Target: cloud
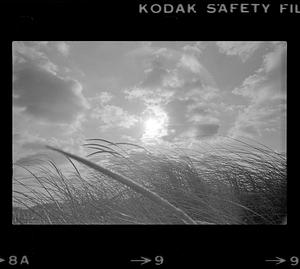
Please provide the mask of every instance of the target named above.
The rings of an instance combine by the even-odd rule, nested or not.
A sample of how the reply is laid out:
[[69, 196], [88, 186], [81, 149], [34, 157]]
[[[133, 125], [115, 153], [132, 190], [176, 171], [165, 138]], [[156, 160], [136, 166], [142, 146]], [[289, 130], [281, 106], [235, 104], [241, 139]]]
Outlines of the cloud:
[[13, 84], [13, 92], [15, 96], [13, 99], [14, 105], [24, 108], [24, 113], [35, 117], [42, 120], [54, 123], [71, 123], [76, 120], [78, 115], [88, 107], [88, 104], [82, 93], [82, 87], [80, 83], [74, 79], [61, 77], [45, 68], [29, 61], [27, 61], [14, 68], [14, 72], [15, 80]]
[[241, 112], [238, 116], [234, 126], [229, 132], [232, 136], [236, 137], [241, 136], [245, 136], [254, 138], [258, 136], [262, 136], [263, 132], [273, 130], [274, 132], [281, 133], [286, 116], [286, 99], [284, 98], [276, 97], [270, 100], [266, 100], [261, 103], [254, 103], [250, 105]]
[[237, 95], [241, 95], [246, 97], [255, 98], [259, 95], [260, 91], [260, 87], [267, 79], [264, 75], [257, 73], [255, 74], [250, 76], [245, 79], [240, 87], [235, 88], [232, 92], [233, 93]]
[[[145, 70], [145, 76], [143, 80], [136, 86], [130, 89], [124, 89], [125, 98], [129, 100], [138, 99], [142, 100], [146, 105], [156, 105], [166, 103], [172, 98], [174, 92], [171, 86], [168, 86], [173, 82], [168, 82], [167, 80], [170, 76], [170, 72], [165, 66], [164, 68], [164, 63], [156, 58], [155, 58], [150, 61], [151, 67]], [[173, 85], [176, 83], [174, 80]]]
[[43, 59], [47, 59], [46, 55], [42, 52], [40, 51], [41, 45], [40, 43], [36, 42], [29, 42], [15, 41], [12, 43], [13, 53], [13, 62], [18, 62], [18, 61], [22, 62], [22, 59], [20, 58], [24, 57], [28, 58], [32, 60]]
[[13, 100], [14, 110], [31, 116], [39, 120], [39, 123], [45, 123], [68, 124], [68, 130], [80, 127], [80, 123], [84, 118], [82, 113], [89, 105], [82, 93], [82, 86], [77, 80], [59, 75], [60, 68], [48, 58], [47, 53], [51, 51], [49, 46], [58, 43], [54, 43], [42, 41], [17, 41], [13, 43]]
[[243, 81], [242, 85], [234, 89], [232, 93], [243, 96], [248, 97], [254, 102], [255, 99], [257, 101], [271, 97], [273, 95], [285, 90], [282, 86], [282, 82], [285, 78], [286, 68], [286, 44], [281, 42], [274, 42], [270, 44], [271, 51], [264, 55], [263, 60], [262, 66], [252, 75], [248, 77]]
[[202, 85], [206, 85], [215, 86], [216, 84], [212, 76], [208, 70], [201, 64], [198, 57], [194, 55], [186, 54], [184, 53], [178, 62], [174, 71], [174, 74], [178, 76], [179, 78], [185, 82], [185, 85], [183, 86], [188, 85], [192, 82], [201, 82]]
[[167, 64], [173, 65], [172, 64], [177, 61], [181, 54], [181, 53], [174, 49], [162, 47], [158, 47], [156, 46], [151, 42], [139, 42], [137, 47], [127, 53], [128, 58], [129, 57], [133, 57], [135, 60], [143, 62], [147, 67], [147, 62], [154, 59], [167, 61]]
[[208, 111], [205, 111], [206, 114], [200, 113], [198, 111], [194, 112], [194, 110], [192, 114], [191, 112], [190, 115], [188, 118], [188, 122], [195, 123], [193, 124], [200, 123], [218, 123], [220, 121], [217, 117], [213, 116], [213, 113], [209, 113]]
[[83, 142], [85, 138], [81, 133], [72, 134], [72, 136], [63, 135], [59, 138], [58, 136], [52, 136], [46, 137], [33, 130], [22, 130], [13, 134], [13, 161], [22, 164], [30, 164], [34, 165], [36, 163], [38, 164], [42, 160], [46, 161], [50, 159], [54, 161], [58, 165], [64, 165], [68, 163], [68, 160], [62, 155], [53, 151], [46, 149], [44, 145], [50, 145], [67, 151], [77, 155], [84, 156], [87, 154], [86, 148], [82, 147]]
[[100, 119], [103, 123], [100, 127], [101, 129], [105, 129], [115, 127], [129, 128], [136, 124], [138, 121], [138, 117], [134, 115], [129, 114], [128, 112], [124, 110], [120, 107], [113, 105], [106, 105], [101, 107], [98, 107], [94, 108], [90, 116], [94, 119]]
[[151, 88], [160, 86], [164, 78], [168, 73], [168, 69], [164, 68], [161, 62], [155, 59], [152, 61], [152, 65], [150, 69], [146, 70], [146, 74], [145, 78], [141, 84], [140, 83], [140, 87], [145, 88]]
[[252, 55], [260, 46], [263, 42], [257, 42], [233, 41], [218, 41], [220, 42], [216, 42], [216, 44], [219, 48], [220, 52], [231, 56], [235, 55], [240, 57], [240, 59], [244, 62], [248, 60]]
[[234, 94], [243, 96], [247, 98], [249, 103], [245, 108], [240, 111], [237, 117], [233, 128], [229, 131], [230, 135], [237, 136], [249, 136], [255, 138], [255, 136], [262, 136], [263, 132], [272, 130], [278, 133], [282, 130], [286, 115], [286, 88], [285, 83], [286, 75], [286, 44], [283, 42], [274, 42], [268, 43], [269, 47], [269, 52], [264, 55], [261, 67], [252, 75], [246, 78], [240, 87], [235, 88], [232, 92]]
[[192, 55], [184, 54], [183, 54], [181, 58], [178, 66], [181, 66], [188, 69], [192, 72], [196, 74], [202, 73], [201, 72], [203, 68], [199, 61], [193, 56]]
[[56, 42], [55, 45], [59, 53], [60, 53], [64, 56], [67, 57], [69, 54], [70, 50], [70, 46], [66, 43], [62, 41], [58, 42]]
[[125, 98], [129, 100], [138, 99], [142, 100], [147, 106], [158, 105], [162, 105], [167, 103], [171, 100], [174, 93], [172, 90], [161, 88], [160, 87], [151, 89], [141, 88], [136, 88], [138, 87], [130, 89], [126, 89], [124, 90], [125, 96]]
[[274, 71], [274, 70], [282, 65], [286, 58], [286, 54], [287, 44], [284, 42], [274, 42], [273, 45], [273, 50], [265, 55], [263, 61], [263, 70], [267, 73]]
[[217, 135], [220, 126], [217, 124], [199, 124], [196, 126], [192, 126], [186, 129], [181, 133], [177, 136], [175, 137], [173, 141], [178, 142], [186, 142], [188, 141], [193, 142], [200, 141], [204, 139], [210, 139]]
[[[201, 63], [195, 50], [190, 47], [185, 47], [175, 52], [164, 48], [152, 54], [153, 57], [148, 57], [148, 66], [150, 66], [145, 73], [145, 77], [143, 81], [134, 88], [124, 90], [125, 98], [130, 100], [137, 99], [142, 100], [146, 107], [145, 111], [150, 111], [153, 107], [157, 107], [167, 116], [159, 136], [165, 141], [173, 142], [186, 139], [187, 136], [197, 139], [212, 136], [219, 131], [219, 122], [217, 109], [215, 104], [220, 96], [220, 90], [217, 88], [213, 78], [209, 72]], [[200, 48], [201, 44], [195, 44]], [[153, 115], [157, 118], [161, 117]]]
[[30, 62], [54, 74], [56, 74], [58, 70], [58, 66], [49, 60], [49, 59], [43, 50], [48, 44], [48, 42], [28, 42], [17, 41], [13, 42], [13, 64], [14, 69], [18, 67], [18, 65], [26, 62]]
[[212, 100], [220, 97], [220, 90], [216, 88], [209, 86], [204, 86], [200, 88], [194, 88], [187, 92], [186, 97], [184, 98], [191, 99], [197, 101], [212, 101]]
[[24, 159], [25, 160], [27, 156], [39, 153], [39, 154], [45, 149], [44, 145], [48, 143], [47, 139], [43, 138], [38, 135], [27, 132], [29, 131], [24, 131], [21, 133], [14, 133], [13, 136], [13, 158], [14, 162], [15, 162], [20, 159]]
[[[160, 58], [154, 57], [148, 60], [151, 62], [149, 63], [150, 67], [145, 72], [145, 77], [143, 81], [135, 87], [131, 89], [127, 89], [124, 91], [126, 99], [132, 99], [137, 98], [142, 100], [147, 104], [165, 104], [169, 102], [173, 99], [182, 96], [182, 98], [193, 98], [201, 91], [202, 98], [210, 98], [214, 97], [218, 94], [215, 85], [215, 83], [210, 73], [201, 64], [196, 56], [187, 54], [184, 52], [177, 51], [175, 54], [172, 49], [169, 56], [167, 49], [163, 49], [164, 53], [160, 52]], [[175, 55], [172, 60], [176, 59], [171, 66], [169, 60], [170, 54], [171, 55]]]
[[186, 45], [181, 48], [176, 49], [161, 47], [156, 47], [153, 45], [146, 44], [138, 47], [128, 53], [128, 56], [132, 57], [141, 64], [142, 68], [146, 69], [145, 73], [145, 77], [142, 83], [137, 86], [142, 87], [148, 87], [148, 88], [161, 86], [161, 83], [165, 83], [165, 86], [175, 84], [176, 76], [181, 79], [182, 77], [188, 80], [192, 77], [200, 77], [206, 84], [213, 84], [214, 82], [211, 75], [199, 61], [199, 52], [205, 49], [206, 44], [202, 42], [196, 42], [193, 44]]
[[267, 94], [268, 98], [263, 99], [258, 102], [252, 102], [246, 107], [240, 111], [233, 126], [229, 131], [229, 135], [236, 137], [241, 136], [245, 136], [254, 138], [258, 136], [262, 136], [263, 132], [272, 130], [278, 134], [282, 132], [284, 127], [284, 123], [286, 118], [286, 96], [275, 95], [271, 97]]
[[89, 102], [94, 104], [97, 105], [101, 104], [105, 104], [112, 100], [114, 96], [110, 93], [106, 91], [103, 91], [97, 95], [93, 97], [88, 98], [88, 100]]
[[261, 134], [260, 130], [256, 124], [251, 123], [247, 124], [244, 122], [240, 122], [240, 125], [237, 125], [237, 132], [235, 134], [236, 136], [240, 136], [253, 138], [254, 137], [261, 136]]
[[262, 88], [258, 90], [259, 95], [251, 100], [250, 104], [240, 111], [237, 117], [233, 128], [229, 131], [230, 135], [237, 137], [238, 136], [248, 136], [254, 138], [262, 135], [264, 131], [269, 130], [273, 130], [278, 133], [282, 131], [283, 125], [285, 121], [286, 115], [286, 96], [284, 93], [280, 93], [279, 89], [275, 90], [273, 89], [280, 86], [270, 83], [269, 85]]
[[168, 117], [167, 134], [162, 138], [165, 140], [171, 142], [183, 140], [187, 138], [196, 140], [197, 139], [201, 139], [204, 137], [209, 138], [207, 137], [212, 136], [218, 132], [219, 128], [213, 126], [219, 126], [220, 121], [219, 116], [224, 107], [220, 108], [218, 104], [213, 103], [198, 99], [186, 98], [188, 99], [174, 99], [162, 108], [166, 111]]
[[196, 136], [201, 138], [213, 136], [213, 135], [217, 134], [220, 126], [217, 124], [199, 124], [197, 127], [197, 131]]
[[183, 49], [184, 52], [190, 54], [194, 54], [198, 55], [202, 54], [203, 50], [206, 48], [207, 44], [207, 43], [199, 41], [194, 44], [189, 44], [184, 46]]

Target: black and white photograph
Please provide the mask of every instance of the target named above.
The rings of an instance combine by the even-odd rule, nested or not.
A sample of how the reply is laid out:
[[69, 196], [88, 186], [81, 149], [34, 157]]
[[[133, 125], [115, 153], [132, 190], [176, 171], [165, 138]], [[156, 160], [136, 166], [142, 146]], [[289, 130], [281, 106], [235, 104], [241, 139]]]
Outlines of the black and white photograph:
[[272, 41], [12, 41], [12, 138], [13, 146], [12, 211], [12, 225], [225, 225], [287, 225], [286, 107], [287, 91], [287, 52], [290, 45], [284, 40]]
[[0, 222], [0, 266], [12, 268], [167, 268], [237, 268], [298, 268], [300, 255], [294, 243], [299, 240], [298, 200], [299, 180], [298, 158], [299, 152], [298, 125], [299, 43], [297, 33], [300, 15], [300, 5], [296, 0], [248, 1], [218, 0], [132, 0], [128, 1], [4, 0], [1, 5], [2, 43], [1, 147]]

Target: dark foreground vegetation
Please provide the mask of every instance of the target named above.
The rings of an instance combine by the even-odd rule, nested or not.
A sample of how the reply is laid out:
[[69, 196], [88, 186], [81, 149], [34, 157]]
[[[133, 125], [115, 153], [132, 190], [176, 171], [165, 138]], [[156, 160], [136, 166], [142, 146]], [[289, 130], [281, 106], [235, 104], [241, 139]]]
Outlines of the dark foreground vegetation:
[[13, 224], [186, 224], [281, 224], [286, 212], [286, 187], [287, 183], [286, 164], [286, 155], [278, 153], [262, 145], [242, 141], [230, 140], [214, 146], [207, 144], [196, 149], [183, 149], [178, 147], [170, 149], [146, 149], [134, 144], [124, 143], [114, 143], [100, 139], [91, 139], [84, 145], [92, 150], [88, 160], [98, 163], [102, 160], [109, 159], [106, 163], [101, 165], [116, 174], [111, 174], [95, 169], [72, 156], [63, 153], [68, 159], [72, 171], [63, 171], [51, 160], [35, 166], [26, 166], [18, 164], [18, 169], [25, 169], [28, 176], [20, 178], [13, 177]]

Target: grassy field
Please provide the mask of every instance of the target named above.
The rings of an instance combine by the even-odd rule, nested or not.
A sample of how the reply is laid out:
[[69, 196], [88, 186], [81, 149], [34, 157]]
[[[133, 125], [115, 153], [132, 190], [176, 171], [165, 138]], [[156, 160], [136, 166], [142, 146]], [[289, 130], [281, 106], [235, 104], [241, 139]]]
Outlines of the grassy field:
[[[126, 143], [114, 143], [100, 139], [91, 139], [84, 145], [92, 151], [86, 159], [52, 148], [50, 149], [59, 151], [69, 160], [71, 171], [63, 171], [51, 160], [35, 166], [22, 166], [17, 169], [26, 169], [27, 177], [13, 177], [13, 224], [197, 224], [201, 225], [222, 224], [281, 224], [286, 213], [286, 188], [287, 184], [286, 165], [286, 156], [257, 143], [229, 139], [221, 144], [215, 145], [206, 144], [196, 149], [171, 148], [165, 149], [146, 149], [137, 145]], [[109, 159], [105, 165], [96, 165], [102, 159]]]

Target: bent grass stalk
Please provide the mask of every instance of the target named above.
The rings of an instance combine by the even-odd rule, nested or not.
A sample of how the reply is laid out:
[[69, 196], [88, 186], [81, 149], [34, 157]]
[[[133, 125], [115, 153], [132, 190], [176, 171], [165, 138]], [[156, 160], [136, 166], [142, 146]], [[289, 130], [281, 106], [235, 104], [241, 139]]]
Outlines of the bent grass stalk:
[[210, 224], [210, 223], [198, 221], [197, 222], [194, 220], [182, 210], [172, 204], [162, 197], [155, 193], [145, 188], [139, 184], [126, 177], [120, 175], [107, 169], [100, 166], [86, 159], [70, 153], [64, 151], [51, 146], [46, 145], [46, 148], [53, 150], [62, 154], [83, 164], [99, 172], [104, 174], [121, 183], [129, 187], [133, 190], [142, 195], [148, 198], [157, 204], [167, 209], [168, 209], [180, 218], [187, 224]]

